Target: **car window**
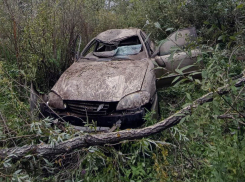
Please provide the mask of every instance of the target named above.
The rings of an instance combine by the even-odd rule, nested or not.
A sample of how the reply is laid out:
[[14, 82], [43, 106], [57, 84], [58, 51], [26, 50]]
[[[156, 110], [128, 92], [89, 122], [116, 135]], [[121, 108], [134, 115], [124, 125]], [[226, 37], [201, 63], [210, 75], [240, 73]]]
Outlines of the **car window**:
[[88, 47], [84, 50], [82, 56], [86, 56], [91, 53], [95, 51], [97, 45], [97, 41], [93, 40], [95, 41], [92, 41]]

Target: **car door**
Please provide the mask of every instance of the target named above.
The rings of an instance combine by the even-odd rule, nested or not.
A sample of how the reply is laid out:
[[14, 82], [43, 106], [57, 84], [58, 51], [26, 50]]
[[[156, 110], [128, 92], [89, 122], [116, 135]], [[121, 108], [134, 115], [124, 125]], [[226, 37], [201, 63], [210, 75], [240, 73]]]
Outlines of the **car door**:
[[[191, 44], [197, 37], [196, 30], [193, 26], [192, 28], [188, 28], [177, 31], [168, 36], [164, 43], [155, 51], [152, 57], [155, 63], [155, 67], [156, 81], [157, 88], [160, 88], [171, 85], [173, 80], [177, 77], [181, 78], [181, 76], [190, 74], [199, 71], [203, 62], [197, 63], [197, 58], [202, 52], [198, 49], [193, 49], [186, 51], [185, 47]], [[195, 78], [199, 78], [201, 74], [195, 74]]]

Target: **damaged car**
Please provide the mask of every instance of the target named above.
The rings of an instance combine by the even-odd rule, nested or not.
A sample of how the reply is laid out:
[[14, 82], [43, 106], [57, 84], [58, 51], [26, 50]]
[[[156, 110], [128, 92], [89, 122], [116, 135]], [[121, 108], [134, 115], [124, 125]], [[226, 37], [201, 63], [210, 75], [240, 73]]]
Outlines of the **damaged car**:
[[[83, 125], [88, 122], [96, 122], [98, 126], [103, 126], [110, 127], [119, 121], [123, 127], [136, 127], [140, 125], [144, 122], [144, 116], [147, 111], [154, 111], [158, 113], [158, 107], [157, 88], [162, 88], [171, 84], [174, 79], [180, 75], [175, 72], [176, 68], [180, 69], [188, 66], [188, 68], [183, 70], [183, 74], [189, 74], [201, 68], [197, 63], [197, 58], [201, 51], [197, 49], [190, 50], [190, 54], [184, 51], [183, 47], [187, 45], [197, 37], [195, 28], [188, 28], [172, 33], [161, 46], [155, 48], [153, 43], [145, 33], [139, 29], [112, 29], [101, 33], [90, 41], [80, 54], [78, 58], [60, 77], [49, 93], [46, 101], [41, 104], [41, 111], [43, 116], [57, 118], [67, 121], [74, 125]], [[177, 53], [171, 53], [171, 48], [177, 46], [181, 49]], [[163, 76], [168, 73], [174, 73], [169, 76]]]

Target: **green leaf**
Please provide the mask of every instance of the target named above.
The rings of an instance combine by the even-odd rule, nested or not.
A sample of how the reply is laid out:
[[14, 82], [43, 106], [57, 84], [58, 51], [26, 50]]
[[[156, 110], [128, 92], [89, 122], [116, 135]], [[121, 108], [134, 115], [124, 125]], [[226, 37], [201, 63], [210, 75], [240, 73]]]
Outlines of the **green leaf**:
[[182, 108], [184, 108], [191, 105], [193, 103], [187, 103], [183, 105]]
[[20, 169], [14, 172], [16, 173], [13, 174], [18, 174], [23, 170], [21, 169]]
[[181, 113], [177, 113], [173, 116], [185, 116], [185, 114]]
[[209, 25], [209, 22], [207, 21], [202, 22], [207, 25]]
[[238, 91], [237, 90], [237, 87], [233, 86], [231, 86], [231, 90], [234, 92]]
[[176, 72], [182, 75], [183, 75], [183, 74], [182, 70], [178, 69], [175, 69]]
[[202, 72], [202, 76], [203, 78], [207, 78], [208, 74], [206, 70], [203, 70]]
[[195, 65], [189, 65], [187, 66], [186, 66], [180, 69], [181, 72], [183, 72], [183, 71], [188, 69], [194, 66]]
[[146, 43], [149, 39], [149, 38], [151, 35], [151, 33], [149, 33], [146, 38], [144, 42]]
[[186, 93], [187, 98], [191, 101], [192, 99], [189, 93]]
[[33, 156], [29, 154], [30, 155], [26, 155], [25, 158], [28, 158]]
[[182, 124], [185, 120], [186, 118], [185, 117], [181, 119], [179, 124]]
[[185, 78], [177, 82], [174, 86], [175, 87], [176, 87], [182, 83], [188, 80]]
[[207, 35], [208, 34], [214, 30], [214, 26], [213, 26], [207, 31]]
[[178, 80], [179, 80], [180, 76], [178, 76], [171, 82], [174, 83]]
[[239, 9], [243, 8], [244, 4], [241, 4], [236, 7], [238, 9]]
[[191, 73], [190, 76], [195, 76], [193, 75], [201, 74], [201, 72], [193, 72], [195, 73]]
[[161, 29], [161, 24], [160, 26], [159, 22], [155, 22], [154, 24], [156, 28]]
[[161, 68], [163, 67], [159, 67], [159, 66], [155, 60], [152, 60], [152, 63], [155, 64], [153, 65], [157, 67], [154, 69]]
[[224, 35], [222, 35], [218, 37], [218, 40], [220, 40], [224, 41], [226, 36]]
[[170, 31], [174, 30], [174, 28], [168, 28], [164, 31]]
[[236, 37], [234, 36], [230, 36], [231, 41], [232, 40], [236, 40]]
[[166, 39], [159, 41], [158, 45], [159, 44], [157, 48], [158, 49], [159, 49], [161, 45], [168, 41], [169, 40]]
[[52, 166], [53, 164], [48, 161], [47, 159], [43, 158], [43, 159], [48, 166]]
[[175, 52], [176, 51], [172, 52], [170, 56], [168, 58], [169, 61], [172, 61], [173, 59], [173, 57], [175, 53]]
[[201, 84], [200, 80], [196, 79], [195, 78], [195, 82], [201, 85]]

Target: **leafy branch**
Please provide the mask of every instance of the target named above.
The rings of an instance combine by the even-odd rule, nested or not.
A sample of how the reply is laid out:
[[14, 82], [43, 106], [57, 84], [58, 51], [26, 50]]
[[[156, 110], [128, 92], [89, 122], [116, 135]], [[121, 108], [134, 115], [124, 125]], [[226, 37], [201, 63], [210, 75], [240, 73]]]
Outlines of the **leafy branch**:
[[[57, 144], [53, 147], [50, 145], [46, 144], [32, 145], [28, 145], [20, 147], [16, 147], [5, 149], [0, 149], [0, 159], [19, 159], [26, 156], [26, 155], [31, 154], [39, 156], [55, 156], [53, 155], [68, 153], [74, 150], [79, 149], [85, 147], [100, 145], [111, 144], [117, 143], [121, 141], [137, 139], [149, 136], [163, 131], [173, 126], [178, 124], [184, 117], [191, 114], [193, 109], [198, 107], [198, 106], [208, 102], [212, 101], [215, 94], [222, 95], [229, 93], [229, 85], [218, 88], [215, 92], [211, 92], [201, 97], [196, 100], [190, 105], [185, 107], [173, 115], [151, 126], [139, 129], [131, 129], [114, 132], [109, 133], [95, 134], [88, 134], [79, 136], [65, 141]], [[244, 85], [245, 81], [245, 77], [243, 77], [236, 82], [235, 87], [240, 87]]]

